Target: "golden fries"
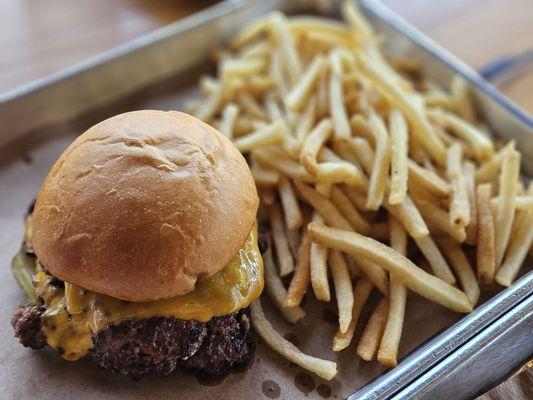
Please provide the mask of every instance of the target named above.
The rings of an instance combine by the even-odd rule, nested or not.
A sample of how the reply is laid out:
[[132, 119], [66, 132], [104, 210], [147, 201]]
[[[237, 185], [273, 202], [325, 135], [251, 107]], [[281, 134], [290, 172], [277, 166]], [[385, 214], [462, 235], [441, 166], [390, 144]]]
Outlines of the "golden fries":
[[407, 125], [403, 115], [398, 110], [394, 109], [389, 113], [389, 120], [391, 143], [391, 177], [390, 186], [389, 203], [393, 205], [399, 204], [403, 202], [407, 193], [408, 171], [408, 138]]
[[[218, 59], [218, 77], [203, 77], [199, 83], [204, 99], [192, 105], [192, 112], [221, 131], [248, 157], [261, 201], [257, 220], [270, 225], [273, 248], [265, 253], [266, 290], [285, 319], [293, 324], [306, 314], [299, 305], [310, 284], [315, 299], [328, 302], [336, 298], [340, 326], [333, 340], [333, 351], [344, 350], [352, 341], [360, 314], [375, 286], [383, 296], [359, 342], [358, 351], [364, 359], [376, 359], [385, 366], [396, 366], [403, 327], [408, 289], [457, 312], [469, 312], [478, 301], [481, 289], [494, 288], [494, 280], [507, 287], [518, 274], [532, 243], [533, 193], [525, 191], [519, 179], [520, 156], [513, 140], [506, 144], [495, 141], [483, 122], [476, 117], [467, 81], [456, 75], [447, 89], [423, 77], [424, 68], [416, 60], [385, 57], [380, 50], [382, 41], [352, 0], [342, 3], [344, 22], [309, 16], [286, 16], [276, 11], [248, 25], [232, 42], [231, 51], [221, 52]], [[266, 341], [277, 351], [311, 371], [332, 376], [332, 365], [320, 360], [320, 366], [311, 366], [312, 359], [293, 348], [289, 349], [258, 312], [259, 328], [266, 330]], [[475, 272], [469, 260], [465, 243], [476, 252]], [[408, 238], [412, 238], [424, 257], [416, 250], [407, 254]], [[287, 289], [281, 278], [294, 272]], [[416, 257], [420, 268], [408, 259]], [[453, 286], [456, 279], [463, 291]]]
[[364, 361], [370, 361], [374, 359], [378, 351], [387, 320], [388, 310], [388, 303], [386, 299], [381, 299], [374, 310], [365, 328], [358, 344], [356, 352]]
[[310, 173], [316, 175], [318, 171], [317, 160], [318, 153], [326, 141], [330, 138], [332, 131], [332, 125], [331, 120], [326, 118], [319, 123], [308, 136], [302, 146], [300, 153], [300, 163], [305, 166]]
[[454, 284], [456, 280], [451, 270], [443, 256], [430, 235], [427, 235], [422, 237], [414, 239], [417, 245], [426, 259], [429, 263], [435, 275], [446, 282]]
[[338, 331], [334, 338], [332, 347], [333, 351], [340, 351], [349, 346], [353, 337], [360, 314], [370, 295], [374, 286], [367, 278], [360, 278], [354, 287], [353, 292], [354, 301], [351, 320], [349, 326], [345, 332]]
[[283, 307], [291, 307], [298, 306], [306, 293], [310, 282], [310, 251], [311, 241], [308, 230], [305, 228], [298, 251], [297, 262], [292, 280], [288, 289], [287, 294], [283, 303]]
[[319, 300], [329, 302], [331, 298], [327, 274], [327, 261], [328, 249], [324, 246], [317, 243], [312, 243], [310, 250], [310, 264], [311, 284], [316, 297]]
[[349, 270], [343, 255], [338, 250], [330, 252], [329, 262], [336, 294], [338, 307], [339, 319], [339, 329], [342, 333], [346, 332], [351, 321], [353, 304], [354, 302], [352, 286]]
[[504, 256], [510, 236], [511, 230], [513, 223], [515, 211], [515, 196], [516, 198], [520, 166], [520, 153], [511, 150], [503, 160], [502, 169], [499, 186], [499, 203], [494, 223], [495, 233], [494, 239], [495, 249], [495, 257], [496, 269], [500, 266]]
[[323, 57], [317, 56], [311, 63], [302, 77], [287, 96], [285, 102], [288, 108], [293, 109], [299, 109], [303, 107], [322, 69], [323, 65]]
[[[387, 319], [377, 356], [378, 361], [384, 365], [389, 367], [393, 367], [397, 365], [397, 359], [398, 349], [403, 327], [407, 294], [406, 287], [391, 273], [390, 280], [390, 290], [389, 307]], [[389, 219], [391, 247], [401, 254], [406, 255], [407, 249], [407, 233], [400, 223], [391, 216]]]
[[270, 227], [272, 231], [274, 246], [280, 269], [280, 274], [282, 277], [287, 275], [294, 271], [294, 263], [289, 246], [283, 222], [283, 219], [279, 205], [275, 203], [270, 206]]
[[447, 166], [447, 174], [452, 186], [452, 195], [450, 209], [450, 224], [455, 227], [462, 228], [466, 226], [470, 223], [470, 206], [468, 200], [468, 195], [466, 185], [461, 166], [462, 164], [462, 147], [458, 144], [454, 144], [448, 149]]
[[311, 205], [320, 215], [327, 224], [346, 230], [353, 230], [353, 228], [350, 224], [335, 207], [331, 201], [308, 186], [299, 182], [295, 182], [295, 186], [302, 198]]
[[333, 379], [337, 372], [337, 368], [336, 363], [313, 357], [307, 355], [298, 350], [295, 346], [276, 332], [266, 318], [261, 307], [260, 299], [258, 299], [250, 305], [251, 309], [252, 322], [254, 327], [257, 332], [270, 347], [287, 359], [307, 370], [316, 374], [324, 379], [329, 380]]
[[475, 306], [479, 298], [480, 290], [475, 274], [465, 254], [458, 243], [448, 238], [441, 237], [436, 239], [443, 250], [458, 277], [462, 287], [472, 306]]
[[[503, 286], [509, 286], [514, 280], [519, 272], [520, 268], [526, 257], [529, 249], [531, 250], [533, 242], [533, 209], [527, 209], [518, 212], [516, 219], [517, 228], [514, 229], [514, 233], [510, 241], [508, 250], [502, 266], [496, 276], [496, 281]], [[533, 196], [533, 183], [530, 182], [527, 195]]]
[[375, 136], [376, 150], [370, 178], [366, 207], [371, 210], [377, 210], [382, 204], [388, 182], [387, 180], [390, 160], [390, 147], [388, 134], [386, 128], [382, 119], [374, 113], [371, 113], [369, 119], [369, 124], [373, 133]]
[[465, 294], [446, 282], [425, 272], [419, 268], [408, 259], [386, 245], [355, 233], [328, 227], [320, 223], [312, 222], [308, 228], [313, 240], [335, 249], [366, 258], [395, 274], [403, 284], [418, 294], [457, 312], [470, 312], [472, 308]]
[[370, 230], [370, 225], [353, 205], [349, 199], [339, 187], [333, 186], [331, 189], [331, 193], [330, 198], [332, 202], [351, 225], [356, 231], [363, 234], [367, 234]]
[[304, 311], [299, 306], [293, 307], [284, 307], [283, 302], [286, 296], [286, 290], [279, 276], [273, 261], [270, 247], [263, 255], [265, 282], [266, 290], [272, 300], [287, 322], [294, 324], [306, 315]]
[[295, 194], [291, 184], [289, 180], [285, 177], [281, 177], [278, 189], [279, 195], [284, 213], [285, 217], [286, 225], [289, 230], [294, 230], [300, 228], [303, 222], [303, 217]]
[[428, 111], [428, 116], [438, 124], [453, 131], [458, 137], [472, 145], [475, 150], [477, 158], [481, 160], [488, 158], [493, 153], [493, 144], [489, 137], [474, 126], [450, 113], [440, 110]]
[[408, 163], [409, 177], [409, 182], [414, 181], [429, 192], [442, 197], [447, 197], [451, 192], [451, 188], [449, 184], [438, 175], [432, 171], [421, 167], [413, 161], [409, 159]]
[[466, 237], [465, 242], [470, 245], [475, 245], [477, 241], [477, 212], [475, 192], [476, 191], [475, 174], [475, 167], [473, 163], [469, 161], [465, 162], [463, 170], [467, 193], [468, 195], [468, 201], [470, 208], [470, 219], [469, 223], [466, 227]]
[[335, 136], [339, 138], [347, 138], [351, 136], [351, 130], [343, 100], [343, 92], [341, 79], [342, 71], [340, 56], [339, 51], [333, 50], [329, 57], [330, 63], [329, 95], [329, 109], [332, 117], [334, 128]]
[[490, 200], [491, 188], [490, 184], [482, 184], [477, 187], [476, 195], [478, 222], [477, 247], [477, 277], [481, 284], [488, 286], [493, 282], [495, 271], [495, 233], [493, 220], [493, 216], [490, 209]]
[[261, 128], [256, 131], [245, 136], [241, 136], [234, 141], [235, 146], [242, 152], [246, 152], [253, 149], [271, 144], [282, 143], [285, 137], [282, 121], [280, 120], [276, 120], [271, 124]]

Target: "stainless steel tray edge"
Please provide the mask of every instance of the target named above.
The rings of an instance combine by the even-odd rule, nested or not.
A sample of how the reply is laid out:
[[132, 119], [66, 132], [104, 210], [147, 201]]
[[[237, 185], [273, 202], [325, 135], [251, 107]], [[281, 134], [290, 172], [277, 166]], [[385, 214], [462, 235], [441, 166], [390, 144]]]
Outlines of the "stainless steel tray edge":
[[[349, 397], [350, 400], [388, 399], [412, 383], [418, 377], [456, 352], [477, 335], [482, 333], [489, 326], [498, 325], [497, 321], [527, 299], [533, 295], [533, 272], [529, 272], [510, 287], [501, 292], [437, 336], [414, 351], [400, 362], [398, 366], [369, 383]], [[483, 372], [489, 377], [493, 371], [487, 369]]]
[[[507, 377], [510, 371], [515, 371], [533, 357], [533, 340], [531, 334], [533, 330], [533, 294], [527, 298], [443, 361], [418, 378], [403, 390], [392, 398], [397, 399], [441, 400], [463, 398], [473, 398], [485, 392]], [[513, 356], [516, 352], [522, 356], [518, 359]]]

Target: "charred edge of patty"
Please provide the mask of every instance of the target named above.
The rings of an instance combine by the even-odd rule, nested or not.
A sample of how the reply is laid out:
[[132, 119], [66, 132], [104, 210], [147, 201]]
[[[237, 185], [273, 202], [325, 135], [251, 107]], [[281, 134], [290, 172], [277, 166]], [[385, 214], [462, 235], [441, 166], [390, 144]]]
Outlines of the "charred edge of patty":
[[[93, 334], [92, 338], [94, 346], [90, 353], [91, 357], [100, 368], [123, 374], [127, 374], [137, 378], [149, 374], [169, 375], [176, 370], [181, 370], [203, 379], [211, 379], [222, 376], [231, 370], [246, 366], [253, 359], [254, 349], [253, 341], [248, 334], [250, 326], [248, 308], [225, 316], [215, 317], [204, 323], [192, 320], [183, 320], [175, 318], [156, 317], [138, 320], [131, 320], [109, 326]], [[38, 349], [46, 346], [46, 339], [41, 329], [45, 307], [39, 306], [21, 306], [13, 317], [12, 322], [16, 335], [24, 346]]]
[[20, 343], [27, 347], [34, 349], [38, 349], [43, 348], [46, 344], [46, 338], [41, 329], [44, 319], [43, 315], [45, 311], [45, 308], [41, 306], [20, 306], [17, 311], [12, 317], [11, 322], [15, 332], [15, 336], [19, 339]]

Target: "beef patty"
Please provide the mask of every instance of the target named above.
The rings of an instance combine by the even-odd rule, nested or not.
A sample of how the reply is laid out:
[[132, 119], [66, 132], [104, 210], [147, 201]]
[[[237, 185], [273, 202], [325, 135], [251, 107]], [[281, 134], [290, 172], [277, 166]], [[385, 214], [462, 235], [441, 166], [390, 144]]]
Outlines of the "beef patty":
[[[92, 337], [93, 345], [90, 355], [99, 367], [116, 372], [137, 377], [153, 373], [168, 375], [178, 369], [205, 379], [219, 377], [234, 368], [244, 367], [253, 357], [254, 345], [248, 334], [250, 326], [248, 308], [225, 316], [215, 317], [204, 323], [192, 320], [183, 320], [175, 318], [156, 317], [145, 319], [127, 321], [109, 326], [94, 333]], [[24, 346], [36, 349], [46, 346], [46, 340], [41, 330], [45, 308], [41, 306], [21, 306], [13, 317], [12, 322], [16, 336]]]

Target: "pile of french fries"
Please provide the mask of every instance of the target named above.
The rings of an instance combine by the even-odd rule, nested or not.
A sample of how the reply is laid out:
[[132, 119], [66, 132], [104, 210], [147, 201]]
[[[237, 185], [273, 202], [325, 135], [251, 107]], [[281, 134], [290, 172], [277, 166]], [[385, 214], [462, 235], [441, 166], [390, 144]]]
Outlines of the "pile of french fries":
[[[396, 366], [409, 290], [459, 313], [469, 313], [478, 301], [481, 289], [510, 285], [516, 277], [533, 242], [533, 184], [526, 191], [519, 176], [520, 156], [513, 141], [501, 147], [478, 120], [465, 82], [457, 77], [448, 92], [423, 79], [417, 66], [408, 60], [387, 60], [380, 50], [380, 39], [352, 1], [344, 3], [344, 22], [305, 16], [289, 18], [276, 11], [247, 26], [218, 57], [218, 78], [203, 77], [200, 84], [205, 97], [189, 109], [231, 139], [240, 151], [247, 154], [261, 198], [259, 219], [270, 227], [272, 242], [264, 255], [266, 291], [287, 322], [294, 324], [306, 316], [300, 302], [311, 289], [317, 299], [329, 303], [333, 289], [338, 307], [339, 327], [331, 345], [335, 352], [346, 348], [352, 342], [361, 312], [374, 289], [382, 294], [356, 345], [357, 354], [366, 361], [376, 359], [385, 366]], [[291, 361], [328, 380], [337, 373], [336, 363], [305, 355], [279, 335], [265, 318], [259, 300], [252, 304], [252, 319], [257, 331], [271, 347]], [[287, 288], [281, 278], [292, 276]]]

